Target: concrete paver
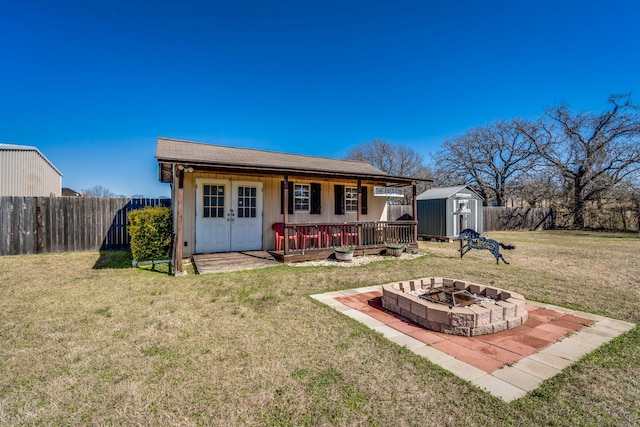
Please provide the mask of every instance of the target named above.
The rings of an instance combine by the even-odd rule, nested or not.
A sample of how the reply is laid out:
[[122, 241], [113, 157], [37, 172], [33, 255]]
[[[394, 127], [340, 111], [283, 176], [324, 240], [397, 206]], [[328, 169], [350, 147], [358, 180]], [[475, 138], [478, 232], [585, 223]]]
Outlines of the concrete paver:
[[403, 335], [404, 335], [402, 332], [387, 325], [383, 325], [381, 326], [373, 327], [372, 329], [380, 333], [385, 337], [389, 339], [396, 336]]
[[411, 350], [425, 345], [424, 343], [416, 339], [404, 334], [400, 334], [388, 338], [393, 342], [401, 346], [405, 346]]
[[539, 352], [528, 357], [528, 359], [541, 363], [560, 371], [573, 364], [573, 361], [547, 352]]
[[526, 391], [492, 375], [487, 374], [471, 382], [475, 385], [485, 390], [491, 394], [502, 399], [507, 402], [515, 400], [522, 397], [527, 393]]
[[465, 380], [508, 402], [519, 398], [538, 387], [543, 381], [554, 376], [595, 349], [619, 335], [633, 328], [635, 324], [601, 316], [532, 301], [526, 301], [533, 320], [529, 325], [496, 334], [470, 338], [455, 337], [426, 330], [422, 332], [418, 326], [396, 315], [387, 314], [379, 304], [380, 285], [315, 295], [311, 297], [364, 324], [396, 343], [407, 348]]
[[454, 359], [454, 357], [448, 354], [443, 352], [436, 349], [431, 346], [425, 344], [424, 347], [420, 347], [413, 350], [416, 354], [426, 357], [432, 362], [441, 366], [443, 362], [448, 361]]
[[463, 379], [470, 381], [489, 375], [487, 373], [475, 367], [461, 361], [455, 358], [441, 362], [439, 365], [444, 368], [448, 370], [457, 376]]
[[513, 365], [513, 367], [543, 380], [550, 378], [560, 373], [562, 369], [558, 369], [538, 361], [531, 357], [527, 357], [519, 361]]
[[543, 381], [543, 379], [512, 366], [508, 366], [494, 371], [491, 375], [501, 379], [517, 387], [526, 391], [531, 391], [537, 388]]

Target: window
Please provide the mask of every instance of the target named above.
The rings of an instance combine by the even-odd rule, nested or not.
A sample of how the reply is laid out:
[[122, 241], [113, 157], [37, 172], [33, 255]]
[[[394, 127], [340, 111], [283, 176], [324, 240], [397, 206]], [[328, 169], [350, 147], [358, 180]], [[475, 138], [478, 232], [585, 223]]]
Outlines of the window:
[[358, 200], [358, 193], [356, 187], [345, 187], [345, 206], [347, 212], [357, 212]]
[[249, 187], [240, 186], [238, 189], [238, 212], [237, 214], [238, 218], [256, 218], [256, 208], [257, 192], [256, 187]]
[[[307, 212], [318, 215], [321, 214], [321, 183], [299, 184], [294, 184], [293, 182], [289, 181], [288, 203], [287, 210], [289, 214], [294, 214], [294, 199], [296, 204], [295, 210], [301, 212]], [[284, 214], [284, 181], [281, 181], [280, 197], [281, 213]]]
[[202, 214], [204, 218], [224, 218], [225, 204], [224, 197], [225, 189], [224, 185], [209, 185], [205, 184], [203, 187], [203, 212]]
[[308, 212], [310, 207], [310, 186], [307, 184], [294, 184], [294, 211], [299, 212]]
[[[347, 187], [343, 185], [334, 185], [334, 203], [335, 209], [334, 213], [337, 215], [343, 215], [347, 212], [357, 212], [358, 200], [357, 187]], [[366, 186], [361, 186], [361, 204], [360, 208], [361, 214], [366, 215], [368, 210], [367, 207], [367, 191], [368, 191]]]

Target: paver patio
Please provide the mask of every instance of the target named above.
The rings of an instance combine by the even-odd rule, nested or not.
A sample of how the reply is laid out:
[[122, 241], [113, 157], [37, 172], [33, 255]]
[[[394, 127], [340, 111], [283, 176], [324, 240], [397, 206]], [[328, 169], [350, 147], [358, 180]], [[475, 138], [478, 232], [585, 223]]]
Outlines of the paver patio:
[[404, 346], [477, 386], [508, 402], [521, 397], [584, 356], [617, 336], [636, 326], [631, 323], [545, 304], [527, 301], [528, 320], [523, 326], [492, 334], [473, 337], [464, 337], [430, 331], [397, 314], [385, 310], [381, 304], [382, 291], [380, 286], [369, 287], [315, 295], [311, 297], [324, 303], [380, 332], [390, 340]]

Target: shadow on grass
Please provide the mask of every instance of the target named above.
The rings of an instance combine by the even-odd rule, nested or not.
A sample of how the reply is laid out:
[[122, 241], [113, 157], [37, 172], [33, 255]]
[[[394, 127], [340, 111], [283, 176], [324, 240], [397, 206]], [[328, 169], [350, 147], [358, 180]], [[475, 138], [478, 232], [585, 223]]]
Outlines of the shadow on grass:
[[100, 255], [93, 267], [95, 269], [111, 269], [132, 268], [132, 258], [131, 251], [127, 250], [101, 250], [99, 253]]
[[150, 264], [138, 265], [137, 268], [143, 270], [144, 270], [155, 273], [162, 273], [166, 275], [171, 275], [172, 273], [168, 263], [161, 263], [157, 264]]

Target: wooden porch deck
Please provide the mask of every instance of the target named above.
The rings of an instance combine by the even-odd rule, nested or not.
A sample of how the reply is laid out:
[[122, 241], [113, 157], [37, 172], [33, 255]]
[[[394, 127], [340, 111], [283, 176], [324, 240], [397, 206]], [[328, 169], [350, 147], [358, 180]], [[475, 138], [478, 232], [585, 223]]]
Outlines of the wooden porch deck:
[[[324, 248], [302, 251], [290, 252], [286, 254], [282, 251], [256, 251], [234, 252], [203, 254], [197, 254], [192, 256], [193, 263], [197, 274], [228, 272], [261, 268], [279, 265], [283, 263], [290, 263], [328, 259], [334, 256], [334, 248]], [[354, 256], [373, 255], [377, 255], [385, 252], [387, 248], [383, 247], [360, 247], [355, 249]], [[405, 245], [408, 251], [418, 248], [418, 243]]]
[[225, 272], [262, 268], [282, 264], [277, 260], [267, 251], [246, 251], [244, 252], [233, 252], [202, 254], [197, 254], [192, 257], [195, 269], [198, 274]]
[[334, 257], [335, 249], [341, 246], [351, 246], [355, 248], [354, 256], [374, 255], [386, 252], [386, 243], [403, 244], [407, 250], [417, 249], [417, 221], [377, 221], [372, 222], [282, 224], [281, 228], [273, 227], [276, 234], [276, 251], [255, 251], [197, 254], [192, 257], [195, 269], [199, 274], [215, 272], [225, 272], [266, 267], [283, 263], [291, 263], [326, 259]]

